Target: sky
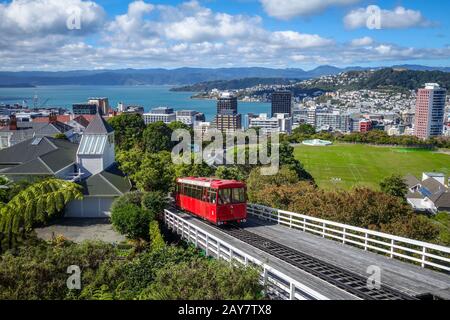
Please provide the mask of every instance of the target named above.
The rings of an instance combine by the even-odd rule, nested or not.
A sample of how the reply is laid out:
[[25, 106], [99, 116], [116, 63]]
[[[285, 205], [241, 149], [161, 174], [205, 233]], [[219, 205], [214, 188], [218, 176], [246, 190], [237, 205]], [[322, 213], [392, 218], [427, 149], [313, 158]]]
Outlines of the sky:
[[211, 0], [151, 0], [147, 1], [99, 0], [24, 0], [0, 1], [0, 71], [47, 71], [100, 69], [206, 67], [210, 68], [235, 67], [301, 68], [309, 70], [321, 65], [348, 66], [386, 66], [402, 64], [418, 64], [432, 66], [450, 66], [450, 0]]

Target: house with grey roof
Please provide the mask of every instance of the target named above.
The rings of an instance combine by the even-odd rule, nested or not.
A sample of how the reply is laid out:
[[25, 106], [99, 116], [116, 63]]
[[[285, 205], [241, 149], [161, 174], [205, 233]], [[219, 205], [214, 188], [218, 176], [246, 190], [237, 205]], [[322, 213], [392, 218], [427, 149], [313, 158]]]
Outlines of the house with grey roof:
[[74, 143], [66, 140], [49, 137], [33, 138], [26, 140], [6, 149], [0, 150], [0, 174], [5, 176], [14, 181], [25, 179], [30, 180], [38, 178], [54, 177], [78, 183], [83, 187], [84, 199], [70, 202], [66, 207], [65, 217], [74, 217], [97, 218], [110, 216], [110, 209], [113, 202], [116, 198], [130, 191], [132, 186], [127, 176], [120, 171], [115, 161], [114, 144], [114, 130], [102, 117], [97, 116], [90, 123], [84, 132], [80, 143]]
[[440, 211], [446, 211], [450, 212], [450, 189], [445, 183], [445, 175], [441, 173], [423, 173], [422, 179], [421, 181], [413, 176], [409, 176], [405, 177], [405, 181], [408, 186], [408, 193], [406, 196], [407, 202], [412, 206], [415, 211], [422, 212], [436, 213]]
[[9, 124], [7, 126], [0, 128], [0, 149], [8, 148], [26, 140], [34, 138], [40, 138], [48, 136], [53, 137], [58, 134], [65, 134], [68, 139], [75, 141], [76, 137], [72, 127], [64, 123], [58, 121], [56, 115], [52, 114], [49, 117], [49, 122], [39, 122], [19, 121], [18, 122], [14, 114], [10, 116]]

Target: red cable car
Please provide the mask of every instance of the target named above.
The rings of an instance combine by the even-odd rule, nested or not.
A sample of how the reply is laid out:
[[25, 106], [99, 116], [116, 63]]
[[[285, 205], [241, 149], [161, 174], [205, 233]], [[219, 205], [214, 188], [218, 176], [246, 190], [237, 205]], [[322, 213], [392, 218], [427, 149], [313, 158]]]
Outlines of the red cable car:
[[176, 203], [177, 207], [194, 215], [202, 218], [216, 225], [221, 225], [230, 222], [245, 222], [247, 217], [246, 202], [246, 187], [245, 183], [233, 180], [223, 180], [208, 178], [196, 178], [191, 177], [187, 178], [177, 178]]

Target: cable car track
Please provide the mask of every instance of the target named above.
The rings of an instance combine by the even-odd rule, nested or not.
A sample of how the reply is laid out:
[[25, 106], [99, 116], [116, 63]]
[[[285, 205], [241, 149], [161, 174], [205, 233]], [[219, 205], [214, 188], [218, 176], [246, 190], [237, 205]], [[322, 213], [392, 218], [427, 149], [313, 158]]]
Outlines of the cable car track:
[[257, 248], [277, 258], [298, 268], [323, 280], [331, 284], [364, 300], [418, 300], [418, 299], [382, 284], [379, 289], [369, 289], [367, 282], [367, 278], [331, 264], [269, 239], [243, 229], [234, 225], [228, 225], [224, 227], [213, 226], [222, 232]]
[[179, 209], [170, 204], [171, 208], [189, 215], [224, 233], [265, 252], [289, 264], [323, 280], [359, 298], [366, 300], [420, 300], [417, 298], [406, 294], [383, 284], [381, 284], [379, 289], [371, 289], [368, 285], [367, 278], [304, 253], [244, 229], [234, 224], [229, 224], [219, 227], [208, 222], [185, 211]]

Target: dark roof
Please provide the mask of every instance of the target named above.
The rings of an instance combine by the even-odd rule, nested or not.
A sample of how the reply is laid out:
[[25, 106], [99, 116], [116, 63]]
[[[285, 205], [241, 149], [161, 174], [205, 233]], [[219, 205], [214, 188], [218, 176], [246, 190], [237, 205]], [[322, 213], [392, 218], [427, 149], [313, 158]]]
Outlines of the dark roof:
[[415, 176], [411, 175], [407, 175], [404, 179], [408, 187], [411, 188], [420, 184], [420, 180], [418, 180]]
[[436, 207], [439, 209], [444, 209], [449, 210], [450, 208], [450, 192], [445, 192], [440, 195], [438, 199], [434, 202]]
[[441, 194], [447, 191], [447, 188], [435, 179], [434, 178], [431, 178], [424, 180], [421, 184], [424, 189], [425, 187], [426, 195], [427, 197], [434, 202], [438, 199], [437, 198], [441, 196]]
[[83, 115], [81, 115], [77, 117], [72, 120], [76, 122], [85, 128], [87, 128], [88, 127], [90, 122], [89, 122], [88, 118], [87, 120]]
[[420, 192], [416, 192], [412, 193], [413, 192], [408, 192], [408, 194], [406, 196], [407, 199], [424, 199], [424, 197]]
[[105, 134], [113, 132], [114, 130], [108, 122], [103, 119], [98, 113], [90, 122], [88, 126], [84, 132], [86, 134]]
[[90, 196], [120, 196], [130, 191], [132, 186], [127, 176], [123, 172], [119, 170], [117, 164], [113, 164], [112, 166], [100, 173], [90, 177], [80, 183], [82, 184], [84, 190], [83, 194]]
[[[5, 149], [0, 150], [0, 164], [21, 164], [37, 158], [37, 157], [58, 149], [54, 142], [57, 139], [47, 138], [42, 138], [41, 141], [33, 139], [31, 139], [24, 141]], [[32, 144], [33, 141], [40, 142], [37, 144]]]
[[73, 129], [73, 127], [58, 121], [51, 123], [29, 122], [17, 122], [17, 130], [12, 130], [11, 131], [9, 127], [5, 127], [0, 130], [1, 133], [6, 133], [11, 135], [11, 141], [13, 145], [22, 141], [36, 137], [53, 136], [61, 133], [65, 133]]
[[0, 170], [0, 174], [53, 174], [66, 167], [76, 162], [76, 153], [79, 145], [65, 140], [48, 137], [42, 138], [35, 138], [24, 141], [6, 149], [0, 150], [0, 165], [9, 167]]

